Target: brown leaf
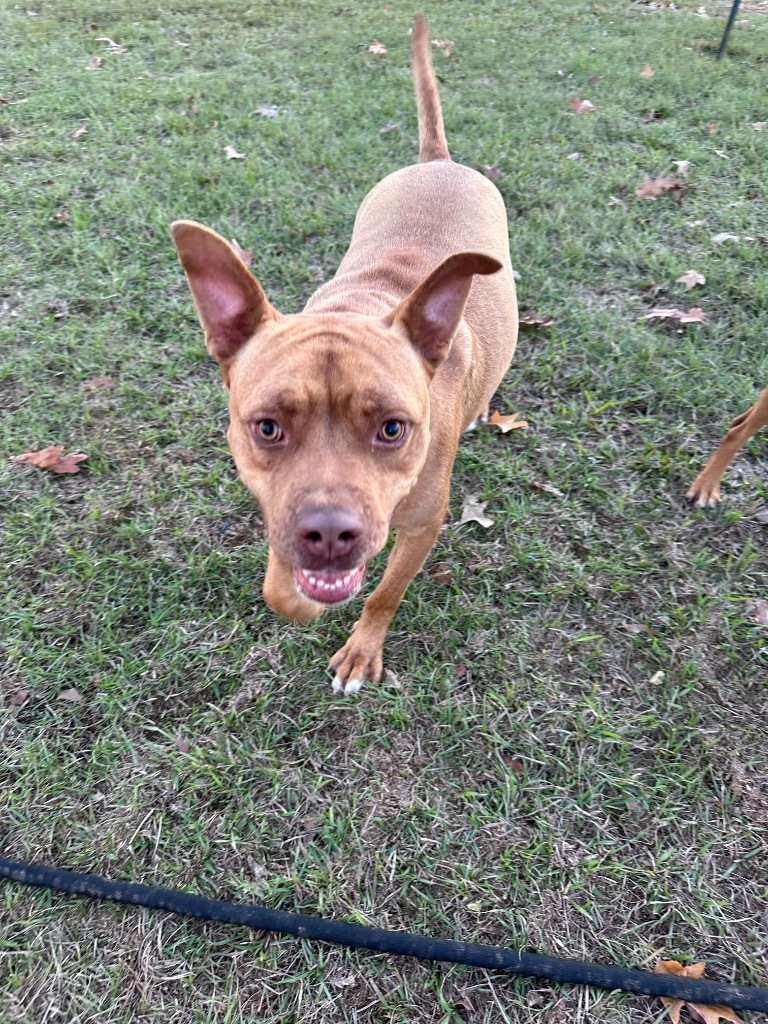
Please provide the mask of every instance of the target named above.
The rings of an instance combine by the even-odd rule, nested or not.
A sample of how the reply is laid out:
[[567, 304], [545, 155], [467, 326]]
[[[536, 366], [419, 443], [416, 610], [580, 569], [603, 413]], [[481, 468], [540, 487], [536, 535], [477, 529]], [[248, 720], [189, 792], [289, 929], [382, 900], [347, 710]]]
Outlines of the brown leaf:
[[690, 171], [691, 165], [688, 160], [674, 160], [673, 162], [676, 166], [678, 175], [682, 178], [687, 178]]
[[86, 65], [85, 70], [96, 70], [101, 68], [103, 64], [103, 58], [99, 56], [94, 56], [88, 64]]
[[641, 77], [650, 78], [654, 76], [655, 72], [653, 68], [650, 64], [645, 64], [640, 73]]
[[595, 111], [596, 107], [590, 100], [580, 100], [577, 98], [573, 98], [569, 100], [569, 107], [575, 112], [581, 114]]
[[445, 49], [447, 58], [451, 56], [453, 46], [455, 45], [453, 41], [448, 39], [437, 40], [433, 38], [432, 43], [433, 47]]
[[706, 280], [705, 276], [694, 270], [690, 270], [676, 279], [676, 283], [683, 283], [687, 291], [695, 286], [705, 284]]
[[682, 183], [672, 175], [661, 175], [654, 179], [646, 174], [642, 185], [635, 189], [635, 193], [639, 197], [654, 199], [667, 192], [680, 189], [682, 187]]
[[764, 625], [768, 625], [768, 601], [761, 599], [756, 599], [752, 604], [753, 619], [757, 624]]
[[58, 699], [74, 703], [82, 702], [83, 696], [76, 688], [70, 688], [58, 694]]
[[656, 308], [641, 317], [641, 319], [650, 319], [654, 318], [663, 319], [674, 319], [684, 324], [689, 323], [698, 323], [702, 324], [706, 323], [706, 315], [702, 309], [698, 307], [694, 307], [686, 312], [676, 308]]
[[127, 49], [108, 37], [96, 37], [96, 41], [106, 42], [108, 51], [115, 54], [121, 54], [127, 52]]
[[533, 481], [531, 483], [531, 487], [551, 494], [559, 498], [564, 498], [565, 496], [563, 492], [553, 485], [547, 482]]
[[11, 461], [22, 464], [31, 465], [60, 474], [71, 474], [80, 472], [80, 467], [76, 464], [88, 458], [86, 454], [71, 453], [67, 455], [62, 454], [64, 450], [63, 446], [51, 446], [41, 450], [28, 452], [11, 458]]
[[383, 44], [379, 43], [377, 39], [374, 39], [373, 43], [368, 47], [368, 51], [375, 54], [387, 54], [387, 47]]
[[455, 574], [452, 567], [449, 563], [441, 562], [427, 568], [427, 575], [436, 582], [448, 585], [453, 581]]
[[24, 705], [30, 697], [31, 693], [30, 689], [18, 689], [11, 693], [8, 699], [8, 701], [11, 706], [20, 707]]
[[477, 496], [469, 494], [466, 499], [462, 511], [462, 516], [457, 525], [460, 526], [468, 522], [477, 522], [486, 529], [493, 524], [494, 520], [485, 515], [485, 507], [488, 502], [479, 502]]
[[516, 429], [528, 428], [528, 421], [518, 419], [518, 413], [514, 413], [510, 415], [503, 415], [497, 410], [493, 412], [488, 421], [489, 424], [496, 426], [504, 433]]
[[246, 267], [250, 267], [252, 261], [253, 251], [242, 249], [236, 240], [232, 239], [231, 243], [232, 247], [236, 254]]
[[88, 131], [87, 126], [79, 126], [75, 131], [71, 133], [71, 137], [75, 139], [80, 137]]
[[232, 145], [228, 145], [223, 148], [227, 159], [228, 160], [234, 159], [241, 160], [245, 158], [245, 154], [238, 152], [236, 148]]
[[96, 376], [82, 383], [82, 388], [93, 389], [103, 389], [107, 390], [111, 389], [115, 386], [115, 382], [112, 378], [105, 376]]
[[550, 316], [539, 317], [534, 313], [523, 316], [519, 320], [520, 326], [547, 327], [553, 326], [555, 322], [554, 318]]
[[[685, 1006], [694, 1020], [700, 1021], [704, 1024], [718, 1024], [721, 1018], [736, 1024], [742, 1024], [741, 1020], [732, 1009], [724, 1006], [700, 1004], [666, 997], [659, 997], [667, 1008], [673, 1024], [679, 1024], [681, 1009]], [[659, 960], [653, 969], [655, 973], [689, 978], [696, 980], [701, 979], [705, 971], [706, 964], [701, 962], [683, 967], [678, 961]]]
[[70, 215], [68, 211], [63, 209], [58, 211], [54, 214], [52, 219], [60, 223], [64, 224], [70, 222]]

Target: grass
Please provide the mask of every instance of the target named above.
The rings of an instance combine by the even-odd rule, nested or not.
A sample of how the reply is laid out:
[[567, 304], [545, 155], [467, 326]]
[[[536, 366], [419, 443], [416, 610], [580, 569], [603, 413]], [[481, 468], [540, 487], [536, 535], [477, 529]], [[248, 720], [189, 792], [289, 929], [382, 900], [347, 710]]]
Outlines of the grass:
[[[706, 513], [689, 509], [682, 496], [728, 423], [768, 382], [765, 170], [768, 142], [765, 78], [768, 22], [749, 4], [720, 63], [713, 61], [728, 6], [685, 1], [672, 10], [636, 3], [501, 4], [432, 0], [431, 33], [456, 45], [435, 52], [451, 149], [457, 161], [495, 167], [507, 206], [522, 309], [555, 317], [553, 328], [525, 331], [497, 404], [531, 420], [528, 431], [468, 435], [459, 453], [449, 525], [388, 634], [385, 681], [346, 701], [332, 696], [324, 665], [349, 632], [355, 609], [302, 628], [277, 622], [259, 600], [266, 544], [259, 515], [235, 474], [225, 445], [226, 405], [167, 234], [174, 217], [197, 218], [254, 250], [254, 268], [279, 309], [295, 311], [340, 260], [359, 200], [377, 179], [416, 156], [408, 48], [409, 7], [321, 0], [281, 6], [264, 2], [96, 5], [63, 0], [0, 11], [5, 48], [0, 133], [4, 185], [0, 282], [0, 449], [6, 456], [55, 443], [89, 454], [83, 474], [63, 479], [5, 462], [2, 472], [0, 742], [0, 838], [3, 854], [368, 923], [646, 968], [663, 955], [708, 961], [707, 977], [768, 985], [765, 920], [768, 891], [767, 645], [752, 602], [766, 597], [764, 437], [747, 445], [727, 475], [722, 506]], [[649, 1022], [661, 1019], [659, 1002], [327, 948], [2, 885], [0, 892], [1, 1024], [321, 1022]], [[635, 186], [686, 158], [692, 166], [684, 196], [639, 200]], [[659, 305], [702, 305], [709, 325], [681, 329], [639, 319]], [[495, 525], [454, 527], [468, 492], [486, 501]], [[708, 278], [689, 295], [674, 279], [692, 267]], [[568, 110], [574, 95], [598, 105], [588, 116]], [[111, 376], [113, 389], [84, 386], [95, 376]], [[252, 114], [260, 103], [279, 107], [272, 119]], [[710, 238], [725, 230], [741, 238], [718, 246]], [[234, 144], [246, 159], [225, 161], [224, 146]], [[386, 56], [367, 52], [374, 37], [388, 45]], [[128, 49], [113, 55], [99, 36]]]

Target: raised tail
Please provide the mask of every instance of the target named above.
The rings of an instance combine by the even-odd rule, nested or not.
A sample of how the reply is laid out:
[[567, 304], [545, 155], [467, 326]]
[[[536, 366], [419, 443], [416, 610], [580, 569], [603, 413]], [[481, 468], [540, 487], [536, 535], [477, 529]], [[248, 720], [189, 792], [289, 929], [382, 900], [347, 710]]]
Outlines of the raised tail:
[[412, 36], [412, 55], [413, 73], [418, 112], [419, 138], [420, 148], [419, 161], [451, 160], [444, 129], [440, 100], [431, 58], [427, 21], [422, 15], [418, 15], [415, 20]]

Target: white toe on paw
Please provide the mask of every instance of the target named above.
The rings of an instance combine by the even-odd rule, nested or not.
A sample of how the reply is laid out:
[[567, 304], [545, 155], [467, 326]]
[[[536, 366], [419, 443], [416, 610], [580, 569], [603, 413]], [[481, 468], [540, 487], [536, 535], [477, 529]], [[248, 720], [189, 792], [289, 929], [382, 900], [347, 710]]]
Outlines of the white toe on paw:
[[344, 687], [345, 696], [359, 692], [363, 684], [364, 680], [362, 679], [350, 679]]
[[333, 677], [332, 683], [332, 693], [341, 693], [344, 689], [344, 685], [341, 679], [338, 674]]

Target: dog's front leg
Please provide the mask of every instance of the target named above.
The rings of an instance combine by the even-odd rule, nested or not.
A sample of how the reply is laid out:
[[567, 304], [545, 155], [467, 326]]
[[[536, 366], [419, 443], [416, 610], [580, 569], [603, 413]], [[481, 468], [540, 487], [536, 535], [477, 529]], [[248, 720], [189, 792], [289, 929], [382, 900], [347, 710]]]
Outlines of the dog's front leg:
[[375, 683], [381, 678], [383, 665], [383, 646], [386, 633], [409, 584], [424, 563], [437, 539], [445, 513], [439, 519], [416, 531], [403, 527], [396, 530], [396, 538], [381, 582], [365, 603], [362, 614], [347, 642], [330, 660], [329, 669], [336, 672], [333, 682], [333, 692], [356, 693], [366, 679]]
[[322, 605], [307, 598], [298, 591], [294, 581], [290, 565], [280, 559], [270, 547], [266, 574], [263, 587], [263, 594], [265, 601], [273, 610], [298, 623], [308, 623], [316, 619], [323, 609]]

